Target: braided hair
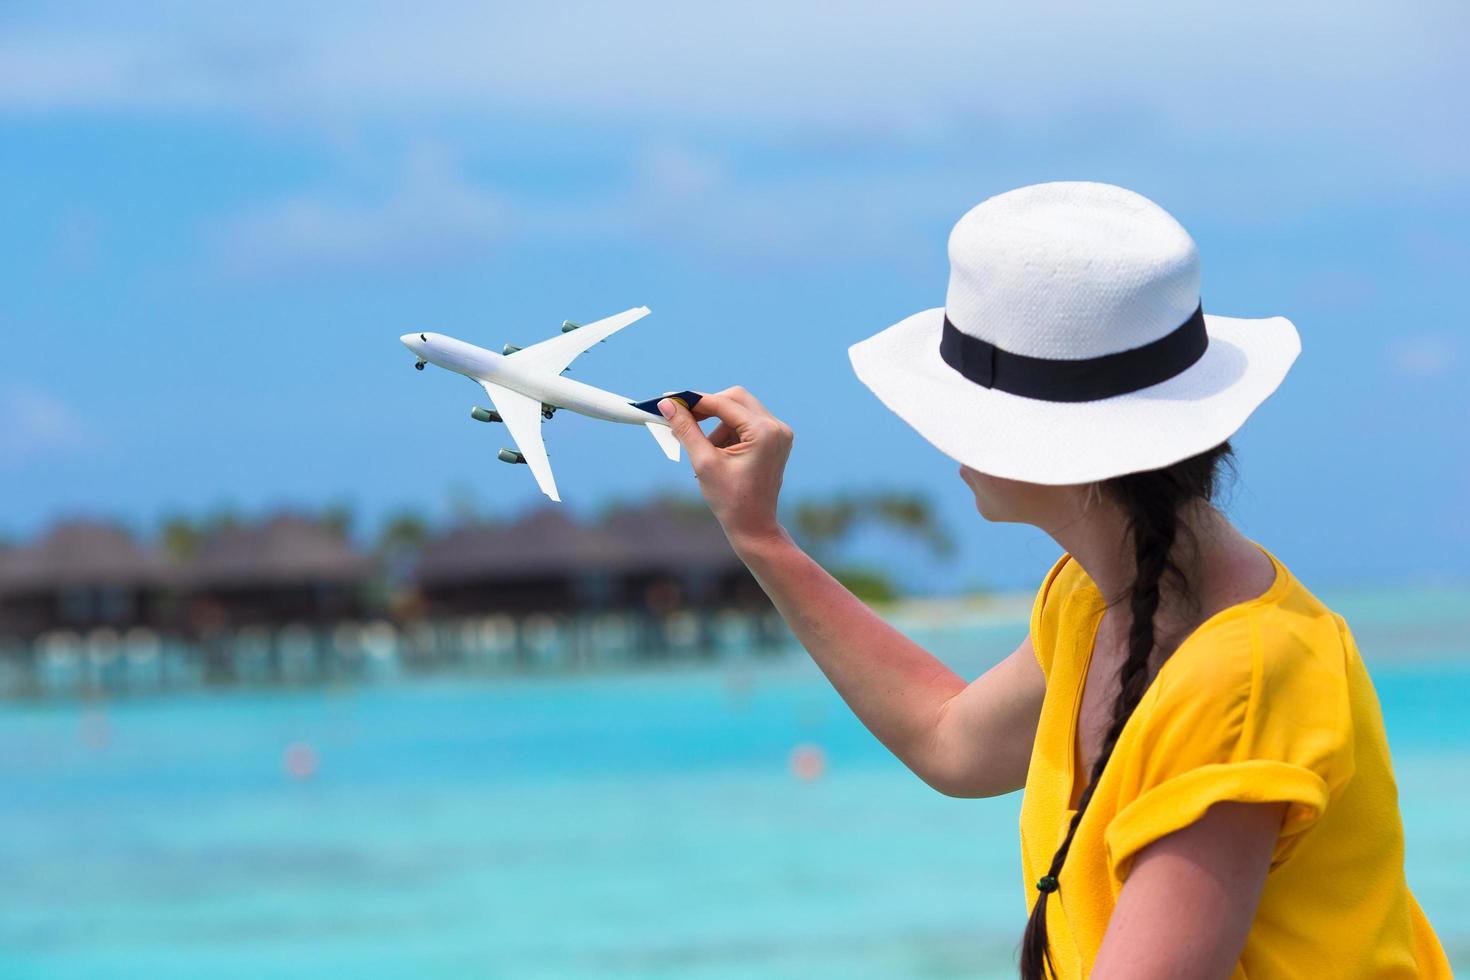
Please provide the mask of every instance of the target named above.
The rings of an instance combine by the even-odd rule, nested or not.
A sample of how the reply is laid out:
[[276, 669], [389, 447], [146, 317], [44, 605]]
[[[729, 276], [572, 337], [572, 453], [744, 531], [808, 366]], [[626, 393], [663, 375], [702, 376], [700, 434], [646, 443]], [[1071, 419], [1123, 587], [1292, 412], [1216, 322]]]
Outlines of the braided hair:
[[1154, 622], [1166, 576], [1182, 598], [1190, 599], [1189, 581], [1174, 557], [1181, 527], [1180, 511], [1189, 504], [1214, 499], [1221, 462], [1232, 462], [1232, 449], [1227, 441], [1205, 452], [1161, 469], [1125, 475], [1102, 482], [1100, 490], [1124, 511], [1135, 557], [1135, 577], [1127, 594], [1130, 618], [1127, 655], [1119, 670], [1119, 688], [1102, 746], [1063, 840], [1054, 855], [1047, 872], [1037, 883], [1038, 894], [1021, 943], [1020, 974], [1023, 980], [1044, 980], [1047, 974], [1055, 975], [1048, 944], [1046, 919], [1048, 896], [1058, 888], [1058, 878], [1080, 823], [1124, 727], [1151, 682], [1150, 660], [1157, 644]]

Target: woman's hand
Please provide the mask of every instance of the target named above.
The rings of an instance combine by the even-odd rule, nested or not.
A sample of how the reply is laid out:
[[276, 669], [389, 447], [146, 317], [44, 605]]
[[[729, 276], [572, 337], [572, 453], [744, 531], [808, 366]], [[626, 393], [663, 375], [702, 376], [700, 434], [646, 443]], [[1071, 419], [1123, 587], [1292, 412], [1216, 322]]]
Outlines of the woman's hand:
[[[988, 796], [1017, 790], [1023, 785], [1045, 690], [1045, 679], [1029, 641], [982, 677], [968, 684], [940, 661], [886, 623], [794, 544], [777, 521], [777, 501], [793, 438], [791, 429], [773, 416], [749, 393], [739, 387], [702, 397], [693, 412], [666, 398], [658, 406], [689, 456], [703, 494], [736, 550], [799, 640], [866, 726], [915, 772], [942, 792], [960, 796]], [[707, 438], [697, 423], [708, 416], [721, 422]]]
[[[693, 413], [681, 404], [665, 398], [657, 405], [688, 455], [706, 501], [738, 552], [745, 545], [784, 535], [777, 519], [777, 503], [785, 466], [793, 441], [792, 429], [769, 413], [764, 406], [742, 387], [733, 387], [718, 393], [703, 395]], [[697, 423], [712, 416], [721, 422], [707, 437]]]

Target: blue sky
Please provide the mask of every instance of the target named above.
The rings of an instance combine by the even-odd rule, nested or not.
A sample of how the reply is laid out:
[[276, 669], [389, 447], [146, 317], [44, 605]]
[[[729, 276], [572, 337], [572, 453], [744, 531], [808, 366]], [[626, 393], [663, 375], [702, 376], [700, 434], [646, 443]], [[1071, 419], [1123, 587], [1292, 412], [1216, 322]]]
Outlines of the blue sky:
[[[351, 503], [369, 526], [399, 506], [447, 517], [453, 500], [473, 499], [485, 513], [515, 513], [541, 500], [526, 472], [495, 463], [496, 434], [466, 417], [478, 393], [461, 379], [414, 371], [397, 335], [429, 328], [493, 346], [539, 340], [566, 318], [586, 320], [645, 303], [654, 314], [576, 364], [577, 377], [639, 397], [672, 388], [747, 385], [798, 432], [787, 485], [792, 496], [884, 487], [928, 491], [963, 544], [955, 561], [937, 567], [900, 548], [892, 560], [922, 587], [1032, 586], [1055, 552], [1036, 532], [981, 524], [949, 461], [888, 414], [851, 376], [845, 347], [911, 312], [943, 302], [947, 229], [972, 204], [1011, 187], [1048, 179], [1103, 179], [1141, 191], [1177, 215], [1202, 248], [1205, 309], [1234, 316], [1288, 315], [1302, 332], [1305, 352], [1285, 385], [1238, 436], [1242, 475], [1232, 506], [1243, 527], [1313, 584], [1470, 577], [1469, 301], [1470, 142], [1463, 102], [1470, 17], [1463, 4], [1132, 4], [1127, 11], [1060, 4], [575, 4], [249, 5], [235, 8], [154, 2], [57, 8], [13, 3], [0, 11], [0, 313], [8, 355], [0, 364], [0, 533], [23, 537], [63, 514], [110, 514], [146, 528], [167, 512]], [[567, 505], [589, 513], [608, 500], [694, 487], [686, 469], [669, 466], [644, 433], [559, 415], [546, 436]], [[893, 543], [874, 538], [864, 556], [879, 561]]]

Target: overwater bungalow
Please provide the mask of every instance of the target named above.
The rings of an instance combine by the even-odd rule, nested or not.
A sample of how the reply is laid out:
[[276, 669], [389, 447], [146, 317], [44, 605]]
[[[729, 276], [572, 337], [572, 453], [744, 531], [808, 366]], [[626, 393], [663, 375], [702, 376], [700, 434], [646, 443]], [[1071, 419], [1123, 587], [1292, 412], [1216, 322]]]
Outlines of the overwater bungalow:
[[670, 501], [614, 511], [600, 526], [617, 544], [615, 571], [618, 604], [630, 608], [659, 612], [678, 608], [768, 610], [769, 602], [753, 576], [733, 552], [719, 524], [703, 505]]
[[578, 523], [563, 509], [545, 508], [513, 523], [464, 527], [427, 542], [414, 573], [418, 613], [438, 656], [474, 655], [476, 650], [528, 659], [557, 659], [570, 663], [682, 650], [713, 652], [715, 648], [763, 646], [775, 638], [772, 609], [754, 579], [734, 555], [718, 525], [706, 510], [668, 501], [616, 511], [597, 524]]
[[578, 523], [561, 508], [540, 510], [514, 523], [462, 527], [426, 543], [413, 575], [425, 612], [430, 615], [469, 615], [500, 613], [629, 611], [663, 613], [689, 608], [765, 606], [759, 587], [731, 550], [717, 522], [705, 511], [667, 503], [617, 511], [599, 525]]
[[283, 513], [258, 524], [225, 526], [205, 538], [196, 554], [182, 569], [179, 579], [187, 626], [194, 633], [253, 626], [300, 624], [322, 625], [361, 618], [370, 610], [374, 559], [356, 550], [340, 531], [313, 518]]
[[35, 543], [6, 551], [0, 558], [0, 636], [28, 640], [52, 631], [82, 632], [105, 627], [120, 630], [138, 627], [156, 629], [166, 625], [172, 614], [169, 596], [170, 570], [160, 555], [138, 543], [125, 529], [112, 524], [87, 520], [71, 520], [56, 525]]
[[40, 693], [86, 690], [156, 689], [212, 683], [307, 683], [461, 664], [475, 669], [579, 667], [662, 656], [698, 656], [765, 648], [780, 637], [779, 621], [754, 580], [733, 553], [708, 511], [675, 502], [618, 510], [597, 523], [577, 522], [563, 509], [544, 509], [512, 523], [463, 527], [424, 544], [409, 582], [386, 577], [376, 559], [356, 549], [338, 528], [309, 517], [283, 513], [264, 522], [220, 527], [193, 544], [188, 558], [168, 560], [115, 525], [77, 520], [58, 525], [35, 543], [0, 551], [0, 690]]
[[617, 551], [617, 540], [599, 529], [577, 524], [562, 508], [546, 508], [514, 523], [474, 525], [458, 528], [426, 542], [414, 570], [413, 579], [426, 616], [454, 616], [505, 613], [517, 615], [539, 612], [567, 612], [605, 606], [611, 593], [611, 572]]

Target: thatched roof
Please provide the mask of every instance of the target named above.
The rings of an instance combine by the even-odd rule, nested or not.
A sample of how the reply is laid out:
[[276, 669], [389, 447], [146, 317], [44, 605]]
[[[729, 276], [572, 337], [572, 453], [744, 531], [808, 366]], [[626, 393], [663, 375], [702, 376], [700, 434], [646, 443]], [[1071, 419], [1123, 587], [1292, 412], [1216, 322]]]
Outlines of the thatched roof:
[[741, 563], [731, 550], [723, 530], [710, 512], [701, 505], [691, 507], [673, 503], [656, 503], [641, 508], [621, 510], [609, 516], [602, 527], [619, 542], [621, 568], [630, 571], [648, 571], [673, 568], [703, 571], [726, 571], [740, 567]]
[[161, 583], [169, 575], [166, 563], [158, 554], [143, 547], [124, 529], [112, 524], [86, 520], [72, 520], [55, 525], [40, 539], [31, 545], [6, 551], [0, 558], [0, 590], [11, 593], [46, 590], [70, 586], [146, 586]]
[[470, 579], [475, 580], [553, 577], [575, 571], [605, 569], [615, 557], [617, 545], [607, 534], [574, 522], [563, 509], [547, 508], [511, 524], [464, 526], [427, 541], [419, 557], [413, 577], [421, 584], [438, 584]]
[[228, 587], [264, 587], [322, 582], [349, 582], [366, 578], [372, 572], [373, 560], [355, 549], [340, 532], [311, 518], [283, 513], [258, 524], [223, 527], [206, 538], [195, 557], [184, 568], [184, 579], [193, 588]]
[[723, 570], [740, 567], [719, 526], [708, 512], [672, 505], [658, 504], [616, 512], [600, 525], [578, 523], [561, 508], [543, 508], [512, 524], [461, 527], [426, 543], [413, 576], [423, 586], [458, 582], [572, 576], [582, 573], [633, 573], [646, 571]]

